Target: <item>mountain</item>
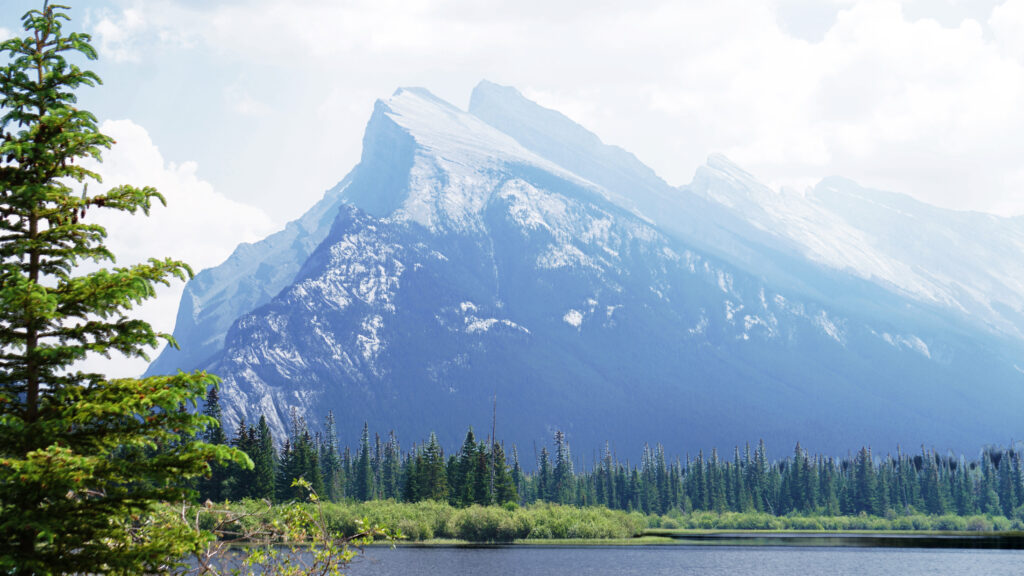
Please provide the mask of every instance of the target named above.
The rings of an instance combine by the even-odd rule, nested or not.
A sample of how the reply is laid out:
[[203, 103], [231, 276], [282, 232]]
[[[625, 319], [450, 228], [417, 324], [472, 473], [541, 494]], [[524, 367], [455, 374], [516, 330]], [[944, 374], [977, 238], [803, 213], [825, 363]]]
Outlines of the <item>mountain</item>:
[[[469, 425], [488, 430], [496, 398], [498, 437], [525, 447], [561, 429], [584, 451], [610, 440], [627, 449], [656, 440], [676, 451], [765, 439], [782, 450], [799, 440], [810, 449], [844, 451], [866, 443], [884, 447], [919, 443], [964, 450], [1013, 436], [1024, 391], [1017, 322], [1009, 312], [984, 320], [958, 305], [968, 299], [928, 298], [904, 268], [954, 294], [953, 282], [940, 282], [954, 268], [914, 268], [917, 253], [875, 220], [879, 194], [830, 179], [804, 198], [778, 195], [723, 157], [712, 156], [688, 187], [671, 187], [633, 156], [509, 88], [485, 82], [476, 88], [466, 112], [419, 88], [403, 89], [375, 106], [365, 133], [361, 163], [307, 215], [263, 242], [241, 248], [223, 266], [199, 274], [186, 292], [175, 333], [189, 357], [180, 368], [204, 367], [223, 377], [223, 407], [231, 422], [267, 416], [277, 434], [284, 434], [291, 409], [314, 424], [333, 409], [343, 437], [355, 437], [365, 420], [376, 430], [394, 429], [406, 442], [424, 439], [432, 430], [454, 444]], [[978, 303], [1020, 311], [1011, 293], [1016, 269], [995, 273], [978, 261], [958, 283]], [[920, 234], [934, 234], [962, 221], [964, 239], [987, 222], [928, 210], [916, 207]], [[884, 204], [896, 227], [907, 210], [900, 201]], [[160, 358], [153, 367], [165, 370], [176, 361]], [[996, 277], [1006, 289], [984, 289]]]
[[712, 156], [686, 189], [725, 206], [752, 224], [781, 240], [791, 242], [809, 260], [859, 276], [925, 303], [937, 305], [991, 330], [1017, 338], [1024, 337], [1024, 227], [1024, 218], [1004, 218], [982, 213], [947, 210], [925, 204], [905, 195], [866, 189], [849, 180], [836, 177], [827, 178], [805, 194], [771, 190], [721, 156]]
[[165, 347], [147, 369], [146, 376], [173, 373], [180, 369], [190, 370], [202, 366], [208, 358], [223, 347], [225, 334], [238, 317], [266, 303], [293, 280], [300, 266], [326, 236], [335, 217], [348, 182], [343, 181], [325, 193], [324, 197], [301, 217], [290, 223], [282, 230], [254, 244], [243, 243], [219, 266], [201, 271], [186, 284], [178, 311], [173, 335], [179, 344], [179, 349]]

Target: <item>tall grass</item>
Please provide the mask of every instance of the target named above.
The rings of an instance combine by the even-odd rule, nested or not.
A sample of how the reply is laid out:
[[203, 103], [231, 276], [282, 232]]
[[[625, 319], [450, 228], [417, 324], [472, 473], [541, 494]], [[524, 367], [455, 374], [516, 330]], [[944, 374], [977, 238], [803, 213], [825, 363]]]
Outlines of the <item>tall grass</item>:
[[[743, 530], [882, 531], [1003, 531], [1024, 529], [1019, 520], [1012, 521], [1000, 516], [931, 516], [919, 514], [887, 518], [867, 515], [845, 516], [771, 515], [763, 513], [712, 512], [700, 511], [688, 513], [674, 510], [663, 516], [641, 514], [598, 507], [579, 507], [542, 503], [525, 506], [500, 506], [457, 508], [443, 502], [428, 501], [400, 503], [390, 499], [366, 502], [322, 503], [329, 531], [349, 535], [358, 532], [357, 521], [363, 519], [401, 532], [407, 540], [416, 542], [440, 539], [451, 539], [472, 542], [510, 542], [518, 540], [618, 540], [636, 537], [651, 529]], [[250, 500], [229, 505], [241, 509], [258, 505]]]

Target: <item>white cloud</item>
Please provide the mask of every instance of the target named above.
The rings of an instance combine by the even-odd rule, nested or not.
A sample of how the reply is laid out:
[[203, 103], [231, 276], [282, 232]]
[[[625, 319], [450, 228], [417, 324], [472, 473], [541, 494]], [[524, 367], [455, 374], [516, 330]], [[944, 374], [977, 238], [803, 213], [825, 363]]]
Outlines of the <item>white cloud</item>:
[[0, 41], [3, 41], [13, 37], [13, 33], [8, 29], [0, 26]]
[[[710, 152], [723, 152], [766, 181], [799, 186], [833, 173], [949, 207], [1024, 213], [1016, 170], [1024, 151], [1024, 46], [1024, 0], [1008, 0], [991, 8], [909, 0], [798, 0], [683, 2], [664, 0], [561, 2], [510, 0], [482, 4], [455, 0], [269, 0], [209, 3], [186, 0], [147, 0], [143, 19], [150, 28], [186, 34], [199, 49], [181, 56], [211, 62], [201, 82], [179, 77], [176, 82], [227, 100], [224, 111], [260, 117], [260, 141], [247, 137], [241, 157], [256, 167], [278, 163], [302, 169], [263, 174], [226, 161], [206, 167], [231, 173], [217, 181], [253, 195], [263, 205], [292, 218], [359, 160], [359, 139], [375, 97], [385, 97], [400, 85], [421, 85], [464, 107], [471, 88], [481, 77], [516, 86], [545, 105], [560, 109], [610, 142], [632, 151], [671, 183], [685, 184]], [[201, 126], [203, 133], [232, 147], [240, 145], [224, 126]], [[288, 188], [303, 198], [286, 206], [275, 191]], [[110, 22], [128, 22], [134, 3]], [[267, 102], [289, 102], [288, 106], [268, 107]], [[244, 78], [244, 92], [235, 87]]]
[[997, 42], [1006, 52], [1010, 56], [1024, 63], [1024, 0], [1007, 0], [1006, 2], [994, 8], [988, 22], [995, 35]]
[[268, 105], [252, 96], [250, 92], [236, 85], [230, 85], [224, 91], [224, 97], [229, 107], [237, 113], [243, 116], [258, 117], [263, 117], [267, 116], [272, 112], [272, 108]]
[[147, 22], [141, 7], [123, 9], [117, 16], [108, 13], [101, 16], [99, 21], [93, 26], [93, 32], [98, 41], [98, 48], [101, 55], [119, 62], [136, 62], [140, 60], [140, 54], [138, 45], [147, 28]]
[[[118, 141], [104, 156], [104, 161], [98, 168], [104, 179], [102, 186], [90, 185], [89, 194], [99, 193], [117, 185], [153, 186], [165, 196], [168, 206], [154, 206], [149, 217], [94, 210], [89, 216], [108, 229], [108, 246], [117, 257], [116, 265], [121, 266], [145, 261], [151, 257], [172, 257], [186, 262], [196, 271], [221, 263], [240, 242], [260, 240], [273, 230], [270, 218], [259, 209], [230, 200], [217, 192], [197, 175], [197, 165], [193, 161], [176, 164], [165, 160], [145, 129], [130, 120], [104, 121], [100, 129]], [[138, 317], [148, 320], [157, 330], [171, 333], [184, 283], [175, 282], [172, 286], [160, 289], [158, 298], [147, 302], [137, 310]], [[86, 365], [112, 375], [133, 376], [145, 371], [145, 361], [116, 358], [111, 360], [95, 359]]]

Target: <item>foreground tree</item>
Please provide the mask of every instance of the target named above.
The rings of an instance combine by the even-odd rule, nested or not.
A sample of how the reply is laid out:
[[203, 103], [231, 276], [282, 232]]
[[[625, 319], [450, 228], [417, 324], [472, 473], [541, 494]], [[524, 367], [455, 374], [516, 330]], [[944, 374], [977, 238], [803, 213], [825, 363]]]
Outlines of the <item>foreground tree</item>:
[[[194, 439], [211, 424], [211, 418], [196, 412], [197, 403], [217, 380], [204, 372], [138, 379], [113, 379], [75, 369], [75, 364], [92, 354], [142, 357], [163, 338], [144, 321], [128, 318], [132, 307], [154, 295], [155, 286], [192, 274], [186, 264], [168, 258], [125, 267], [102, 267], [115, 259], [104, 243], [106, 230], [88, 220], [98, 209], [145, 214], [163, 198], [155, 189], [119, 185], [102, 194], [88, 195], [86, 184], [101, 178], [80, 163], [87, 158], [98, 160], [114, 140], [100, 132], [93, 114], [75, 107], [77, 89], [101, 83], [99, 77], [69, 61], [69, 57], [96, 59], [87, 34], [63, 33], [68, 7], [46, 4], [22, 17], [27, 36], [0, 43], [9, 63], [0, 69], [0, 439], [0, 573], [14, 574], [166, 572], [166, 564], [202, 547], [208, 536], [183, 524], [161, 522], [158, 502], [186, 498], [188, 480], [209, 473], [209, 463], [232, 461], [251, 466], [244, 454], [229, 447], [207, 445]], [[79, 266], [92, 261], [102, 268], [85, 274]]]

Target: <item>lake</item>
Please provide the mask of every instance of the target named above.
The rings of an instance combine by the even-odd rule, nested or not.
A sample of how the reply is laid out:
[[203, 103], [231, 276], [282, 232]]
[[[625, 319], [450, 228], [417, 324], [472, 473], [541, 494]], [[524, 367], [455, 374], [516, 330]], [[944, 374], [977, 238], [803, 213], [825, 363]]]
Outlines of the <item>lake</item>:
[[1024, 575], [1024, 550], [987, 550], [886, 548], [734, 546], [588, 546], [570, 547], [517, 545], [513, 546], [448, 548], [404, 547], [394, 549], [370, 548], [345, 571], [352, 576], [368, 575], [379, 576], [468, 576], [491, 575], [559, 576], [568, 575], [607, 576], [627, 574], [665, 576], [823, 575], [838, 576], [863, 575], [879, 576], [950, 575]]

